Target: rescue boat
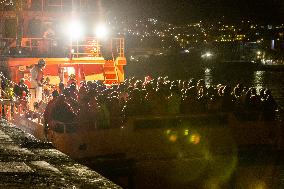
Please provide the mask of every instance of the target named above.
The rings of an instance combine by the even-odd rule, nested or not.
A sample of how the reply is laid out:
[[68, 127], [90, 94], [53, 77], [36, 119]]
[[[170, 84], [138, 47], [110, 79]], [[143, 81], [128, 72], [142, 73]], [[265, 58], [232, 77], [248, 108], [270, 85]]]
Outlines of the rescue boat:
[[[142, 189], [143, 183], [164, 182], [155, 184], [166, 189], [169, 182], [182, 187], [191, 183], [202, 183], [201, 179], [206, 172], [210, 172], [210, 179], [225, 179], [221, 176], [226, 174], [229, 180], [237, 165], [239, 151], [253, 148], [262, 150], [267, 149], [275, 151], [283, 151], [283, 127], [280, 121], [245, 120], [239, 119], [234, 113], [214, 113], [187, 115], [144, 116], [130, 117], [123, 122], [118, 118], [111, 118], [109, 126], [100, 121], [90, 124], [74, 122], [68, 123], [53, 121], [48, 130], [45, 129], [42, 114], [37, 112], [31, 112], [26, 113], [16, 110], [13, 116], [13, 121], [15, 125], [43, 141], [49, 141], [59, 150], [75, 159], [80, 160], [107, 162], [111, 159], [120, 164], [124, 161], [134, 162], [136, 178], [144, 179], [138, 183]], [[60, 81], [67, 82], [67, 77], [71, 74], [75, 74], [78, 85], [81, 80], [88, 81], [101, 80], [106, 84], [118, 83], [124, 80], [123, 66], [127, 63], [124, 54], [124, 39], [115, 39], [109, 42], [117, 54], [113, 53], [109, 60], [103, 58], [99, 51], [86, 51], [85, 46], [77, 42], [75, 48], [71, 44], [71, 50], [67, 58], [50, 58], [8, 57], [6, 61], [11, 69], [12, 80], [17, 83], [23, 76], [28, 82], [30, 75], [28, 70], [30, 66], [37, 63], [39, 59], [44, 58], [46, 62], [46, 67], [44, 71], [45, 77], [50, 77], [50, 83], [56, 85]], [[97, 42], [97, 46], [91, 45], [91, 49], [101, 49]], [[118, 41], [117, 45], [113, 45], [114, 41]], [[212, 167], [219, 172], [212, 171]]]
[[118, 154], [124, 154], [129, 158], [139, 159], [148, 158], [156, 156], [156, 158], [176, 157], [175, 150], [169, 150], [172, 148], [177, 148], [177, 145], [185, 145], [185, 151], [190, 150], [190, 146], [200, 145], [203, 141], [210, 145], [210, 149], [215, 148], [221, 150], [222, 146], [226, 146], [226, 150], [234, 146], [246, 147], [256, 145], [264, 145], [276, 149], [281, 149], [283, 146], [281, 121], [241, 120], [232, 113], [217, 113], [189, 115], [161, 116], [142, 116], [130, 117], [126, 122], [122, 123], [119, 118], [111, 118], [110, 126], [103, 124], [99, 121], [92, 124], [68, 123], [53, 121], [46, 133], [45, 133], [43, 121], [41, 114], [34, 113], [31, 117], [15, 114], [14, 120], [20, 128], [22, 128], [39, 139], [50, 141], [58, 149], [76, 159], [92, 157], [100, 157], [105, 155]]
[[[120, 118], [111, 118], [110, 124], [104, 124], [100, 121], [90, 124], [77, 122], [65, 123], [53, 121], [48, 130], [45, 130], [42, 113], [31, 111], [27, 113], [16, 110], [13, 116], [13, 121], [16, 126], [26, 131], [42, 141], [49, 141], [59, 150], [77, 160], [91, 162], [109, 162], [110, 159], [118, 164], [125, 161], [134, 162], [135, 172], [135, 177], [143, 180], [138, 181], [140, 188], [148, 188], [147, 183], [152, 183], [156, 186], [167, 188], [168, 183], [174, 184], [183, 188], [193, 183], [202, 184], [201, 179], [206, 172], [210, 172], [210, 179], [224, 179], [221, 175], [226, 175], [226, 179], [230, 179], [236, 168], [238, 161], [238, 154], [240, 150], [253, 149], [279, 151], [283, 150], [283, 127], [280, 121], [242, 120], [233, 113], [213, 113], [186, 115], [142, 116], [130, 117], [122, 123]], [[126, 61], [122, 54], [114, 60], [109, 60], [100, 59], [102, 64], [97, 63], [99, 57], [85, 57], [74, 59], [75, 52], [71, 52], [70, 58], [45, 58], [46, 62], [45, 74], [50, 77], [58, 77], [54, 80], [64, 80], [64, 74], [60, 77], [60, 73], [75, 73], [80, 82], [79, 73], [84, 73], [86, 81], [93, 67], [97, 66], [105, 69], [110, 62], [114, 66], [123, 68]], [[16, 82], [20, 74], [24, 75], [27, 67], [39, 58], [35, 58], [30, 61], [26, 58], [8, 58], [7, 61], [13, 71], [12, 76]], [[123, 77], [118, 77], [114, 80], [102, 79], [107, 84], [123, 81]], [[74, 72], [68, 72], [72, 66]], [[91, 80], [99, 78], [90, 76]], [[211, 170], [218, 168], [218, 172]]]
[[[143, 179], [135, 182], [140, 183], [138, 188], [149, 187], [149, 183], [162, 187], [168, 188], [168, 183], [172, 183], [183, 188], [189, 184], [199, 184], [204, 182], [203, 174], [210, 172], [208, 179], [230, 179], [237, 169], [241, 152], [254, 151], [254, 157], [264, 153], [270, 154], [275, 152], [282, 151], [284, 146], [283, 139], [283, 124], [279, 121], [244, 120], [240, 119], [232, 113], [212, 113], [208, 114], [183, 115], [167, 116], [142, 116], [130, 117], [123, 123], [118, 119], [112, 118], [108, 126], [99, 122], [89, 124], [53, 122], [46, 134], [45, 132], [42, 117], [35, 114], [31, 117], [27, 118], [15, 114], [14, 121], [18, 127], [30, 133], [39, 139], [50, 141], [59, 150], [73, 158], [90, 164], [98, 162], [102, 163], [110, 160], [115, 161], [119, 166], [123, 161], [134, 162], [135, 174], [136, 179]], [[154, 183], [162, 181], [162, 183]]]

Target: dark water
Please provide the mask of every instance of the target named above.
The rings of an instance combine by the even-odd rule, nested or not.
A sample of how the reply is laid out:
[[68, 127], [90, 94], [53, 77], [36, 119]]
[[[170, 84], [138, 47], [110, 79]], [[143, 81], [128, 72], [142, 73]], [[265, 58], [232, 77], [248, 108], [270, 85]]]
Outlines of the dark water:
[[271, 90], [274, 97], [280, 106], [281, 104], [282, 108], [284, 104], [284, 81], [283, 83], [284, 72], [272, 71], [259, 71], [255, 70], [251, 71], [243, 70], [235, 70], [237, 71], [231, 70], [224, 71], [222, 72], [214, 71], [214, 68], [204, 68], [204, 73], [200, 76], [205, 79], [206, 83], [209, 85], [215, 85], [220, 83], [222, 84], [233, 85], [233, 86], [240, 82], [241, 83], [248, 87], [252, 86], [258, 89], [265, 88], [267, 88]]
[[126, 69], [126, 77], [130, 77], [134, 76], [143, 79], [143, 77], [149, 75], [155, 78], [162, 76], [167, 76], [171, 79], [179, 79], [184, 80], [192, 78], [200, 79], [204, 79], [207, 85], [214, 85], [221, 84], [234, 86], [238, 83], [242, 83], [246, 87], [267, 88], [271, 90], [274, 97], [280, 106], [284, 107], [284, 84], [283, 80], [284, 76], [284, 71], [266, 71], [254, 70], [250, 68], [245, 66], [239, 67], [233, 67], [225, 66], [227, 67], [215, 66], [206, 66], [202, 65], [202, 63], [195, 60], [188, 59], [187, 57], [157, 57], [138, 62], [128, 62]]
[[[130, 77], [134, 76], [142, 79], [145, 76], [149, 75], [155, 78], [162, 76], [169, 76], [170, 79], [178, 79], [185, 80], [193, 77], [197, 79], [204, 79], [207, 85], [215, 85], [219, 84], [235, 86], [237, 83], [241, 83], [245, 86], [250, 87], [254, 87], [258, 89], [267, 88], [271, 90], [274, 97], [278, 104], [282, 107], [284, 106], [284, 81], [283, 83], [284, 72], [275, 70], [273, 71], [265, 71], [255, 70], [245, 67], [227, 67], [203, 66], [197, 65], [186, 59], [181, 59], [180, 62], [172, 58], [166, 60], [165, 58], [157, 58], [145, 61], [146, 62], [133, 63], [129, 62], [126, 72], [126, 76]], [[276, 150], [262, 144], [253, 144], [252, 146], [238, 147], [236, 148], [237, 156], [236, 155], [237, 162], [231, 174], [227, 184], [222, 185], [214, 184], [215, 180], [211, 180], [207, 185], [203, 179], [198, 187], [193, 184], [182, 188], [242, 188], [247, 189], [251, 188], [260, 189], [266, 189], [271, 188], [280, 189], [284, 188], [284, 171], [283, 150]], [[213, 173], [222, 173], [222, 172], [219, 166], [212, 168], [210, 172], [204, 173], [204, 178]], [[267, 127], [273, 127], [273, 123], [267, 123]], [[223, 155], [224, 160], [230, 156]], [[176, 188], [176, 186], [166, 186], [169, 188]], [[223, 166], [228, 165], [225, 160]], [[230, 138], [230, 133], [225, 135]], [[216, 138], [212, 142], [216, 140], [220, 140]], [[283, 122], [280, 126], [283, 127]], [[283, 134], [283, 129], [280, 129]], [[138, 186], [137, 188], [142, 188]]]

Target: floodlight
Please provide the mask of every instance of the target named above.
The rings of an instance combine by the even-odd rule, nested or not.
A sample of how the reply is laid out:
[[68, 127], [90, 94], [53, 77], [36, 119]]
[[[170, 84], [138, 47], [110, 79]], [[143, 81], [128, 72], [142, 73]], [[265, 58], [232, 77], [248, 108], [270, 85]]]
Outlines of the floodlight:
[[83, 36], [84, 30], [82, 25], [79, 21], [75, 20], [71, 22], [68, 27], [68, 32], [69, 36], [72, 40], [76, 39], [74, 40], [78, 39]]
[[102, 39], [107, 37], [108, 31], [106, 26], [102, 24], [101, 24], [97, 26], [95, 31], [96, 37]]

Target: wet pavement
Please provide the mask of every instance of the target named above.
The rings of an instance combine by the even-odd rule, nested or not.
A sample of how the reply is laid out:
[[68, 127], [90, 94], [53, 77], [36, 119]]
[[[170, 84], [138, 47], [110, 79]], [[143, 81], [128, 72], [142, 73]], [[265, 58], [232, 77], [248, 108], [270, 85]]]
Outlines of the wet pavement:
[[110, 188], [114, 189], [121, 188], [99, 174], [85, 166], [79, 164], [74, 161], [64, 154], [53, 148], [51, 144], [39, 141], [31, 135], [26, 133], [3, 120], [0, 120], [0, 188], [70, 188], [74, 189], [79, 188]]

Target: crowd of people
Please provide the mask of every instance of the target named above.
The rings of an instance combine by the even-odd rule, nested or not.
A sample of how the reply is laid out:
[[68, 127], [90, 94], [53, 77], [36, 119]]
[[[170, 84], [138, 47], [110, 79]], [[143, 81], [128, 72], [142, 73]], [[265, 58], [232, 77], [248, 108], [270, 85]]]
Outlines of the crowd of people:
[[246, 88], [241, 83], [233, 88], [229, 86], [220, 85], [214, 86], [206, 86], [204, 80], [198, 80], [193, 79], [186, 81], [171, 81], [166, 78], [161, 77], [155, 80], [144, 81], [133, 79], [126, 80], [125, 82], [109, 87], [100, 82], [82, 82], [78, 90], [74, 82], [68, 88], [61, 84], [58, 91], [56, 90], [52, 92], [53, 99], [48, 104], [45, 111], [45, 121], [56, 120], [66, 123], [79, 121], [92, 123], [99, 122], [104, 125], [108, 125], [112, 119], [126, 119], [132, 116], [156, 116], [188, 114], [199, 114], [221, 112], [233, 112], [239, 117], [245, 119], [259, 119], [269, 121], [275, 119], [275, 112], [277, 105], [269, 89], [262, 89], [258, 91], [254, 88]]
[[[221, 112], [231, 112], [241, 119], [248, 119], [270, 121], [275, 119], [275, 112], [277, 105], [269, 89], [262, 89], [258, 91], [252, 87], [248, 88], [239, 83], [234, 87], [226, 85], [208, 86], [207, 87], [203, 79], [198, 80], [192, 79], [184, 81], [178, 80], [171, 81], [166, 77], [158, 77], [160, 78], [144, 81], [131, 78], [117, 85], [108, 86], [99, 81], [80, 82], [80, 87], [76, 86], [76, 82], [73, 82], [66, 86], [61, 82], [58, 88], [50, 92], [45, 92], [45, 103], [37, 104], [35, 108], [38, 112], [43, 112], [45, 123], [49, 123], [56, 121], [66, 123], [78, 122], [82, 123], [91, 124], [109, 125], [114, 120], [118, 120], [122, 121], [132, 116], [155, 116], [182, 115], [201, 114]], [[14, 92], [17, 98], [25, 102], [29, 92], [22, 80], [19, 84], [14, 86]]]

